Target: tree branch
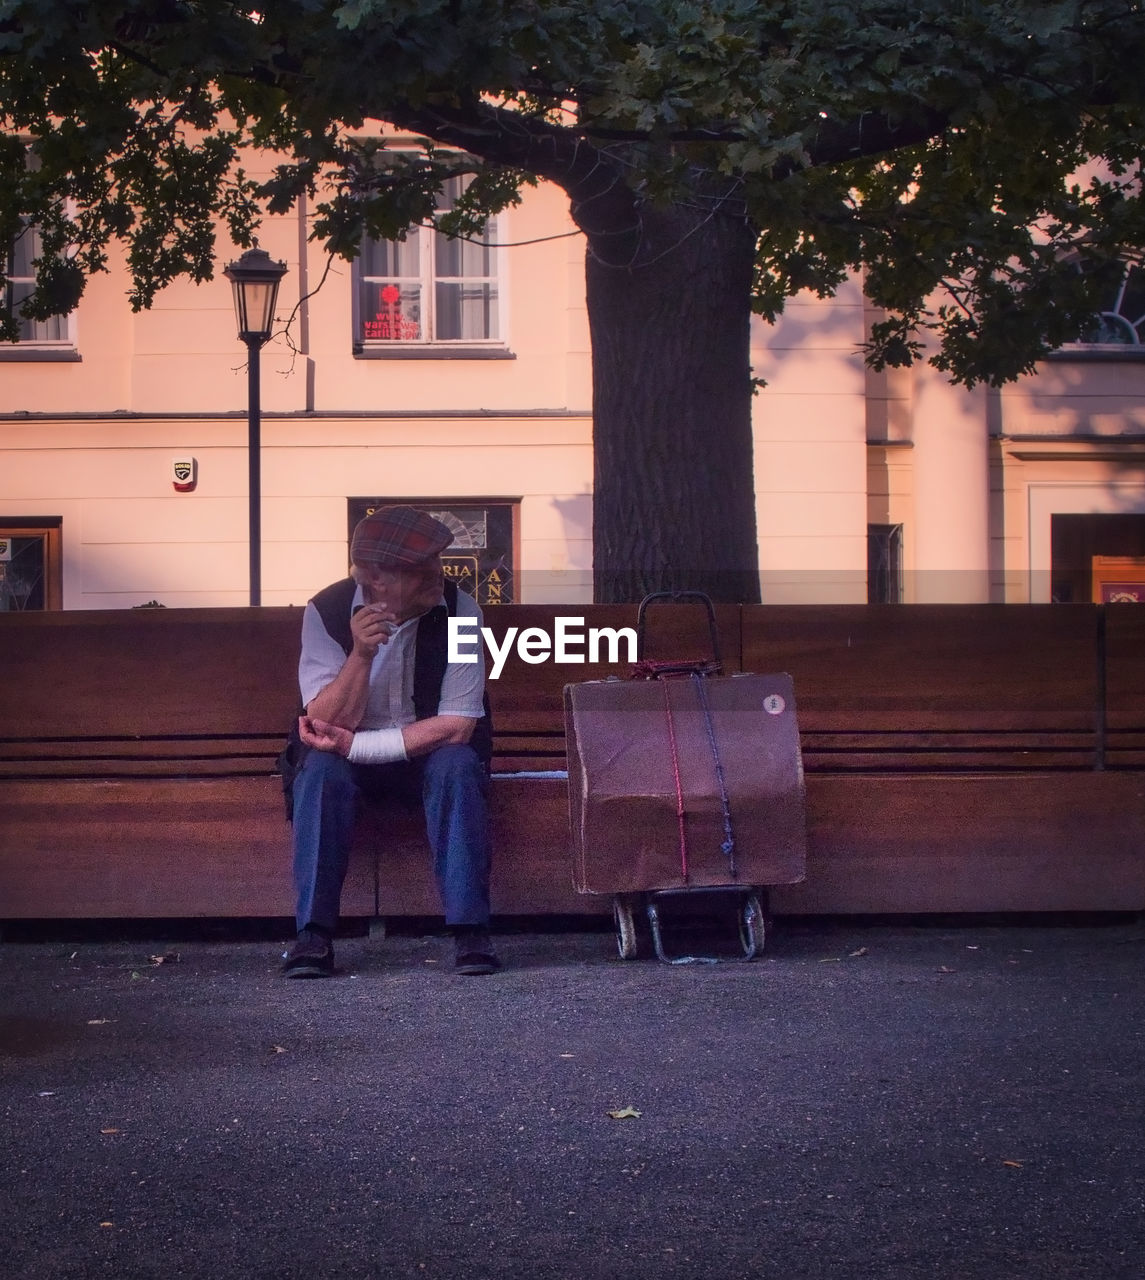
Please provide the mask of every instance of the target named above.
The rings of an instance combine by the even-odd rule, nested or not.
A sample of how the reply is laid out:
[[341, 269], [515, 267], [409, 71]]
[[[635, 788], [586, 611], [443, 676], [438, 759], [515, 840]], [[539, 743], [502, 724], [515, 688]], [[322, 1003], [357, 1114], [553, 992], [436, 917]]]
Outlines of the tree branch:
[[384, 116], [390, 123], [456, 146], [493, 163], [525, 170], [560, 186], [570, 197], [574, 221], [591, 236], [593, 229], [582, 221], [587, 207], [593, 205], [602, 227], [623, 224], [625, 214], [632, 216], [639, 197], [625, 182], [621, 165], [575, 128], [557, 125], [490, 103], [476, 102], [464, 109], [441, 105], [388, 107]]
[[[872, 113], [863, 115], [852, 121], [823, 120], [807, 150], [812, 167], [818, 167], [877, 155], [926, 142], [941, 136], [950, 126], [951, 120], [948, 113], [920, 107], [916, 115], [903, 119]], [[788, 167], [788, 174], [798, 166], [792, 161]], [[774, 177], [788, 176], [777, 172]]]

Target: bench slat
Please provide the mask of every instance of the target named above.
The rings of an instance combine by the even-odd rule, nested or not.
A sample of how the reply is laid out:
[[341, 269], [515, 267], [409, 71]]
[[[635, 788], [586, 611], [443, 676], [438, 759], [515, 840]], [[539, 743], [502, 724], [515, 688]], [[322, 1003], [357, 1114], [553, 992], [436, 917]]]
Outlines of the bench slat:
[[998, 771], [1063, 770], [1073, 771], [1093, 769], [1093, 754], [1061, 753], [989, 753], [979, 752], [959, 754], [939, 753], [904, 754], [892, 752], [871, 753], [855, 752], [831, 756], [821, 756], [810, 753], [804, 756], [804, 765], [806, 773], [898, 773], [915, 775], [957, 773], [980, 773]]
[[808, 858], [806, 881], [798, 885], [775, 887], [769, 897], [778, 913], [1140, 911], [1145, 904], [1145, 778], [1134, 774], [1091, 771], [1082, 773], [916, 777], [820, 776], [807, 778]]
[[744, 606], [743, 669], [788, 672], [793, 678], [801, 731], [828, 732], [861, 727], [867, 730], [1065, 732], [1094, 731], [1097, 706], [1097, 610], [1095, 606]]
[[296, 672], [300, 609], [115, 610], [3, 615], [0, 641], [5, 677], [4, 698], [0, 700], [0, 739], [20, 738], [33, 727], [39, 737], [69, 737], [285, 734], [297, 709]]
[[801, 737], [805, 770], [809, 772], [863, 772], [873, 770], [913, 772], [960, 772], [1041, 768], [1048, 769], [1091, 769], [1097, 766], [1097, 738], [1093, 733], [1021, 733], [960, 730], [952, 733], [864, 732], [858, 730], [845, 733], [804, 733]]

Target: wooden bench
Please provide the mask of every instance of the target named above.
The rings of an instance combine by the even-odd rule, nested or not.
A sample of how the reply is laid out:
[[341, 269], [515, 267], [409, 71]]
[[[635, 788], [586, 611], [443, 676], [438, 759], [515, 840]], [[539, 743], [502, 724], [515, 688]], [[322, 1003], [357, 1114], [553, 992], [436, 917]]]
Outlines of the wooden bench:
[[794, 677], [807, 781], [810, 864], [805, 884], [775, 889], [772, 904], [778, 911], [880, 912], [1140, 910], [1145, 903], [1145, 617], [1128, 606], [980, 606], [746, 607], [743, 616], [743, 663], [747, 669], [782, 668]]
[[[274, 763], [296, 708], [300, 609], [139, 610], [0, 615], [0, 662], [6, 691], [0, 702], [0, 919], [232, 916], [272, 917], [292, 915], [289, 834]], [[577, 666], [512, 662], [490, 689], [496, 727], [492, 816], [496, 854], [492, 893], [498, 914], [595, 914], [611, 910], [610, 903], [576, 894], [571, 884], [566, 783], [552, 772], [565, 770], [561, 690], [569, 677], [590, 679], [628, 672], [628, 661]], [[345, 916], [436, 915], [439, 910], [419, 815], [389, 807], [363, 813], [342, 901]], [[554, 615], [581, 613], [577, 608], [511, 606], [489, 611], [488, 624], [501, 642], [509, 626], [551, 628]], [[634, 626], [634, 607], [593, 607], [592, 626]], [[738, 609], [720, 610], [730, 646], [738, 640]]]
[[[717, 612], [725, 670], [788, 671], [794, 677], [806, 771], [809, 835], [807, 881], [771, 892], [777, 913], [1136, 910], [1145, 908], [1145, 613], [1128, 606], [721, 606]], [[118, 610], [0, 616], [0, 919], [291, 915], [288, 834], [274, 762], [296, 704], [295, 673], [300, 609]], [[493, 794], [494, 908], [499, 915], [601, 915], [611, 903], [575, 893], [571, 881], [561, 690], [566, 682], [628, 673], [626, 660], [581, 666], [511, 662], [490, 689], [496, 727]], [[343, 901], [345, 916], [433, 916], [439, 911], [417, 816], [389, 809], [363, 815]], [[587, 627], [635, 626], [634, 606], [506, 606], [486, 612], [499, 641], [509, 627], [551, 629], [555, 615], [585, 616]], [[702, 611], [673, 605], [649, 631], [652, 657], [703, 653]]]

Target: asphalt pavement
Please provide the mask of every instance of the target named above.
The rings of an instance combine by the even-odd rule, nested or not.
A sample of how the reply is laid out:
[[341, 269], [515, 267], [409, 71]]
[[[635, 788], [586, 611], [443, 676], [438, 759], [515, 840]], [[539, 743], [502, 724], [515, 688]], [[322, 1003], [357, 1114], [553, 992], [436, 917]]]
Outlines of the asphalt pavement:
[[1122, 916], [1065, 920], [778, 920], [759, 960], [674, 965], [619, 959], [611, 932], [549, 927], [541, 920], [497, 937], [506, 968], [494, 977], [456, 977], [447, 940], [430, 928], [339, 939], [334, 979], [288, 982], [278, 976], [281, 938], [185, 930], [110, 936], [12, 931], [0, 948], [0, 1274], [5, 1280], [407, 1278], [415, 1280], [785, 1280], [799, 1278], [1138, 1280], [1145, 1272], [1145, 981], [1145, 920]]

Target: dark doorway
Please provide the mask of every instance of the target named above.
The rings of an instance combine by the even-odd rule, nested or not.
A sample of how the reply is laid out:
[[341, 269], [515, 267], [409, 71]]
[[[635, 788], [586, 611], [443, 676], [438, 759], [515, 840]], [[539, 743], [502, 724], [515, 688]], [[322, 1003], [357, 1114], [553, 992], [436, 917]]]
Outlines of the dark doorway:
[[1092, 564], [1094, 556], [1145, 557], [1145, 514], [1054, 514], [1051, 518], [1052, 600], [1061, 603], [1087, 603], [1091, 601], [1092, 585]]
[[867, 573], [868, 603], [901, 603], [903, 598], [903, 526], [899, 524], [875, 524], [867, 526], [868, 569]]

